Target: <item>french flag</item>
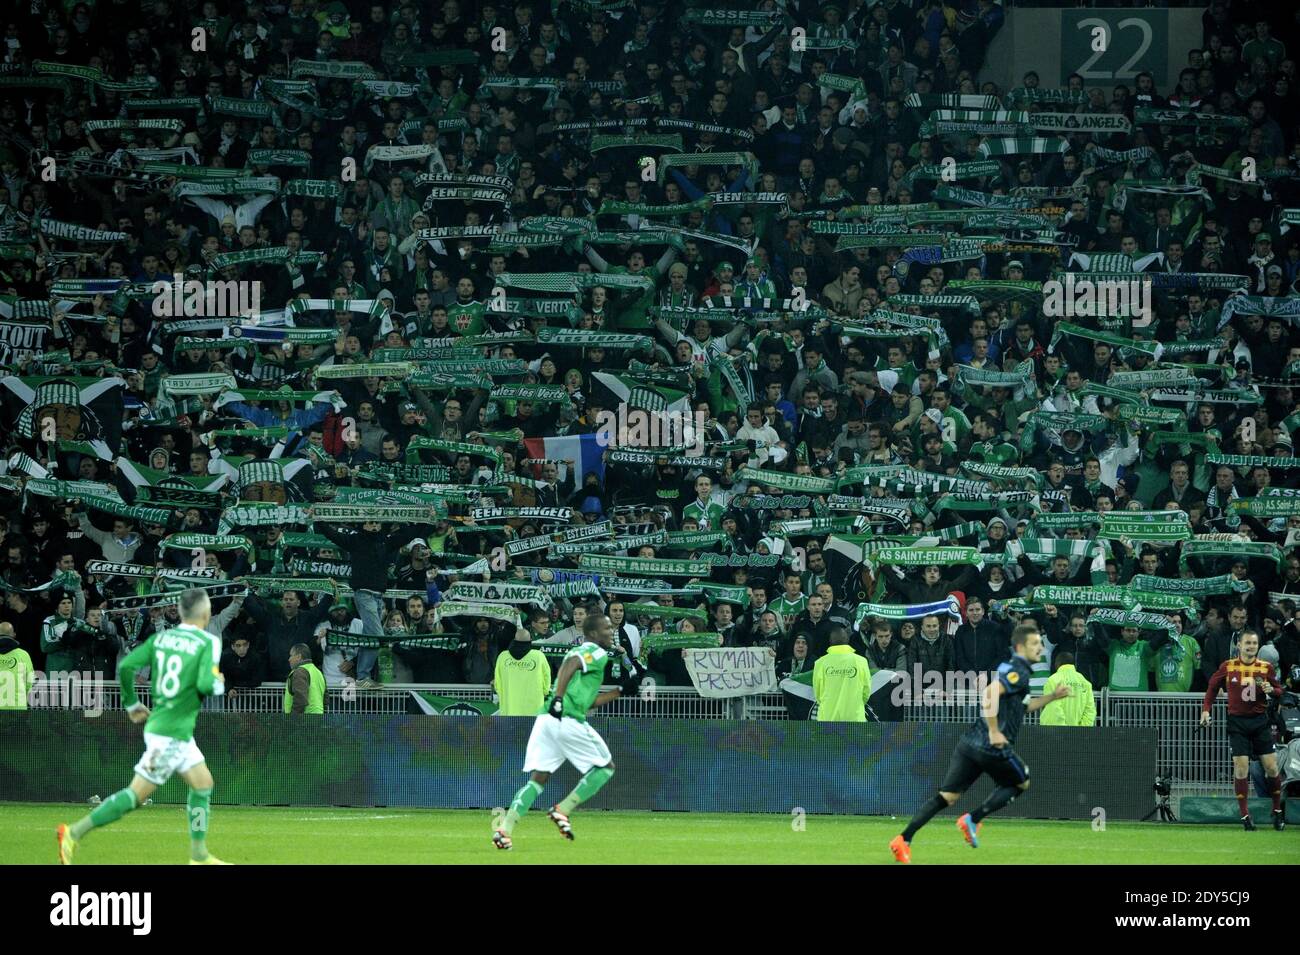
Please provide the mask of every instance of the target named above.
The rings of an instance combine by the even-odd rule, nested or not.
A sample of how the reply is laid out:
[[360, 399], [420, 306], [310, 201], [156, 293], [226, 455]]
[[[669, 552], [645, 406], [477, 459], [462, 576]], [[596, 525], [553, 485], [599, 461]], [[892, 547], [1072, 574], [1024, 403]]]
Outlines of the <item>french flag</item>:
[[526, 438], [524, 442], [529, 458], [567, 461], [574, 476], [574, 486], [581, 488], [588, 473], [595, 472], [603, 485], [605, 473], [604, 451], [596, 433], [567, 436]]

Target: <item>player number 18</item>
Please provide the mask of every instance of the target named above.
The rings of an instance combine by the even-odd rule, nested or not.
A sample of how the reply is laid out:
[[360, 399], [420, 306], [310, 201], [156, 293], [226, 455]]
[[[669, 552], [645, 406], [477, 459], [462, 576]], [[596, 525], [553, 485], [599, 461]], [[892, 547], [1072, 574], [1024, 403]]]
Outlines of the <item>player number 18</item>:
[[156, 651], [155, 656], [158, 669], [161, 676], [157, 684], [157, 693], [166, 698], [174, 698], [180, 687], [180, 675], [183, 665], [181, 657], [175, 654], [167, 654], [161, 651]]

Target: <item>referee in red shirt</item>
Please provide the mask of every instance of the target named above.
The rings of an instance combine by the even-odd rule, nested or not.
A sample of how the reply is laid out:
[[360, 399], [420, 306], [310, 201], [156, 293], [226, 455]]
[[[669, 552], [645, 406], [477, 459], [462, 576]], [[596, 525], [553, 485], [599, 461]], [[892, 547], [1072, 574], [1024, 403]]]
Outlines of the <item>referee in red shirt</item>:
[[1258, 659], [1259, 636], [1257, 631], [1248, 628], [1241, 631], [1238, 640], [1238, 655], [1223, 662], [1211, 678], [1204, 699], [1200, 722], [1203, 727], [1210, 725], [1212, 705], [1220, 690], [1226, 690], [1228, 697], [1227, 725], [1232, 755], [1235, 793], [1240, 809], [1242, 823], [1246, 831], [1256, 831], [1248, 808], [1249, 778], [1249, 762], [1252, 757], [1258, 757], [1265, 771], [1273, 803], [1272, 816], [1274, 830], [1282, 831], [1285, 827], [1279, 769], [1267, 713], [1268, 697], [1282, 695], [1282, 686], [1275, 674], [1273, 664]]

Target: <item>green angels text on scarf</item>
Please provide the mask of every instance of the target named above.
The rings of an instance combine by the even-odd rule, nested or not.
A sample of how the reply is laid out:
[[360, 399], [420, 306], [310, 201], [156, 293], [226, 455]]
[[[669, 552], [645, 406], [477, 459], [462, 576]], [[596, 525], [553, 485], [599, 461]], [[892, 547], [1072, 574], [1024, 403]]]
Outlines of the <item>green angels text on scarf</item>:
[[621, 557], [601, 555], [583, 554], [578, 557], [578, 570], [615, 574], [622, 573], [637, 576], [668, 576], [709, 577], [713, 565], [707, 560], [676, 560], [655, 558]]

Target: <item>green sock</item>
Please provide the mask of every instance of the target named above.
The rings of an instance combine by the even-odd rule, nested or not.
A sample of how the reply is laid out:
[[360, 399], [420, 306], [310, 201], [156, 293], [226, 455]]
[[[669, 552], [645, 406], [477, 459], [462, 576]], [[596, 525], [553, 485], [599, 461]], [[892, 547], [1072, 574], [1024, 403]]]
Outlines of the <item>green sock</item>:
[[580, 804], [586, 801], [596, 794], [609, 780], [614, 774], [614, 770], [607, 767], [598, 767], [592, 769], [581, 778], [571, 793], [567, 796], [556, 806], [557, 810], [567, 815]]
[[541, 784], [531, 779], [515, 794], [501, 828], [508, 836], [519, 820], [531, 807], [543, 788]]
[[190, 824], [191, 844], [191, 858], [197, 862], [207, 858], [206, 836], [208, 828], [210, 800], [212, 788], [205, 789], [190, 789], [187, 798], [187, 810]]
[[90, 829], [101, 827], [116, 821], [129, 812], [137, 808], [137, 800], [134, 791], [128, 787], [115, 793], [107, 799], [102, 801], [91, 813], [71, 825], [71, 836], [79, 841]]

